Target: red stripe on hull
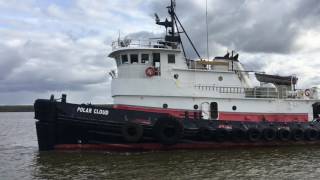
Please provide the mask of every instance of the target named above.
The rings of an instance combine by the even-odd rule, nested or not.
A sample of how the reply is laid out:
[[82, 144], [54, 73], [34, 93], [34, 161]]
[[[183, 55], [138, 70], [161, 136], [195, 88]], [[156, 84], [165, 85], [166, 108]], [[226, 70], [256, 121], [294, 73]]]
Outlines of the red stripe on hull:
[[226, 142], [222, 143], [214, 142], [203, 142], [181, 143], [170, 146], [164, 145], [157, 143], [151, 143], [129, 144], [63, 144], [55, 145], [54, 150], [73, 151], [78, 150], [91, 151], [100, 151], [123, 152], [132, 152], [155, 151], [179, 150], [200, 150], [219, 149], [223, 148], [244, 147], [270, 147], [281, 146], [304, 145], [319, 145], [320, 143], [319, 141], [298, 141], [300, 142], [292, 141], [285, 142], [279, 141], [275, 142], [260, 142], [254, 143], [246, 142], [240, 143]]
[[308, 114], [286, 114], [282, 113], [276, 114], [270, 113], [266, 114], [260, 113], [234, 113], [220, 112], [219, 115], [219, 120], [228, 120], [237, 121], [256, 122], [266, 121], [269, 122], [308, 122]]
[[[294, 113], [290, 114], [286, 113], [242, 113], [224, 112], [220, 112], [219, 115], [219, 120], [226, 121], [234, 121], [257, 122], [265, 121], [270, 122], [308, 122], [308, 114], [300, 113]], [[116, 109], [125, 110], [137, 111], [155, 113], [159, 113], [168, 114], [174, 117], [179, 118], [184, 118], [185, 116], [185, 112], [189, 112], [188, 113], [190, 119], [194, 119], [195, 115], [196, 112], [196, 116], [199, 116], [200, 111], [190, 110], [173, 109], [169, 109], [150, 107], [135, 106], [123, 105], [114, 105], [115, 110]]]

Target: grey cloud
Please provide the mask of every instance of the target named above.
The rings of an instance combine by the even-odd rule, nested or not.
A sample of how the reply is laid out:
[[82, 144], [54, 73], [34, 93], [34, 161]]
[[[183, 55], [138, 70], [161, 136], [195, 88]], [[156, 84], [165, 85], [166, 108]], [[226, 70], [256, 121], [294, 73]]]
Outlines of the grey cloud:
[[293, 14], [294, 14], [295, 19], [304, 24], [301, 25], [306, 25], [310, 28], [311, 27], [318, 26], [320, 22], [319, 23], [318, 19], [320, 15], [320, 5], [318, 0], [310, 0], [306, 1], [300, 0]]
[[141, 32], [131, 33], [125, 36], [127, 37], [124, 38], [133, 39], [142, 39], [157, 38], [161, 38], [165, 35], [163, 34], [156, 34], [151, 32], [145, 31], [139, 31]]
[[16, 68], [20, 66], [25, 60], [24, 59], [18, 51], [13, 48], [5, 46], [6, 45], [0, 45], [0, 81], [7, 78], [10, 73]]
[[[0, 81], [0, 92], [10, 92], [31, 91], [38, 92], [71, 90], [78, 91], [83, 90], [88, 86], [95, 84], [101, 84], [108, 81], [106, 70], [114, 68], [114, 62], [106, 59], [107, 55], [102, 49], [107, 49], [102, 47], [96, 48], [92, 44], [90, 48], [90, 41], [86, 42], [86, 45], [82, 45], [83, 43], [69, 39], [59, 39], [62, 37], [56, 37], [52, 36], [51, 39], [41, 40], [43, 39], [35, 39], [30, 36], [33, 40], [32, 41], [28, 40], [26, 44], [11, 49], [7, 47], [1, 48], [0, 53], [3, 60], [0, 63], [1, 76]], [[82, 49], [87, 48], [85, 51]]]
[[[317, 0], [303, 1], [304, 0], [290, 1], [283, 0], [257, 1], [235, 0], [223, 1], [213, 0], [208, 2], [209, 20], [210, 42], [214, 42], [226, 47], [235, 49], [239, 51], [254, 53], [289, 53], [294, 50], [294, 43], [301, 30], [307, 28], [315, 28], [311, 25], [318, 25], [318, 20], [320, 9], [320, 4]], [[205, 54], [206, 45], [205, 5], [199, 6], [195, 1], [189, 0], [184, 1], [177, 1], [177, 13], [195, 43], [202, 54]], [[163, 1], [159, 2], [151, 2], [152, 11], [165, 15], [167, 10], [163, 8], [168, 4], [168, 1]]]
[[320, 85], [320, 76], [319, 75], [317, 76], [313, 76], [308, 79], [309, 83], [308, 81], [308, 84], [316, 85]]
[[[129, 1], [126, 3], [115, 1], [76, 1], [71, 3], [68, 7], [56, 5], [50, 3], [44, 6], [39, 2], [33, 0], [24, 2], [0, 2], [0, 9], [3, 15], [0, 19], [0, 35], [1, 39], [0, 52], [0, 104], [24, 104], [24, 102], [31, 103], [30, 100], [52, 92], [68, 92], [71, 94], [76, 94], [75, 102], [92, 99], [95, 102], [102, 103], [110, 101], [110, 80], [108, 76], [108, 71], [115, 68], [114, 60], [106, 58], [111, 49], [111, 42], [118, 29], [128, 32], [133, 32], [143, 29], [144, 23], [139, 26], [134, 26], [143, 19], [147, 19], [143, 12], [137, 9], [141, 2]], [[22, 98], [25, 96], [30, 96], [30, 98]], [[5, 46], [8, 44], [13, 47]], [[8, 96], [13, 98], [4, 98]], [[126, 21], [126, 23], [119, 23]]]
[[264, 72], [264, 67], [268, 66], [267, 65], [267, 62], [265, 61], [257, 61], [258, 58], [254, 59], [256, 60], [245, 61], [243, 64], [243, 66], [244, 66], [246, 70], [251, 71], [260, 72]]

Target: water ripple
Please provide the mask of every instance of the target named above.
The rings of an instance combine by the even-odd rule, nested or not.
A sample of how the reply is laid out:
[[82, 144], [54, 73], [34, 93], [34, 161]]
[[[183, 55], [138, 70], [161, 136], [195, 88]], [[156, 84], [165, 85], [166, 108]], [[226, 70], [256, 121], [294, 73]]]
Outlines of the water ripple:
[[37, 149], [35, 126], [32, 113], [0, 113], [0, 179], [42, 179], [132, 179], [237, 179], [318, 179], [320, 176], [320, 147], [293, 147], [271, 148], [230, 149], [206, 151], [186, 151], [164, 152], [134, 153], [81, 152], [43, 152], [39, 153]]

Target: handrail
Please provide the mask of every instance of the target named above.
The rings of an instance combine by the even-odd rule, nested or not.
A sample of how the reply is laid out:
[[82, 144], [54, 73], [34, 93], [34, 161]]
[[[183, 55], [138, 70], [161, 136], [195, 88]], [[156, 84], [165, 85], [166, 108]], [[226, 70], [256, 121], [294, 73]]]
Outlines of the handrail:
[[165, 44], [160, 44], [160, 42], [164, 42], [164, 39], [160, 38], [156, 38], [152, 39], [142, 40], [126, 39], [114, 41], [112, 43], [112, 50], [120, 49], [125, 48], [160, 48], [158, 49], [168, 48], [168, 46], [163, 45]]
[[243, 94], [246, 96], [244, 97], [259, 98], [284, 98], [288, 97], [287, 94], [288, 93], [280, 93], [276, 88], [262, 87], [249, 88], [237, 87], [225, 87], [221, 86], [221, 87], [213, 85], [201, 85], [199, 84], [194, 86], [196, 89], [209, 91], [213, 91], [224, 94]]

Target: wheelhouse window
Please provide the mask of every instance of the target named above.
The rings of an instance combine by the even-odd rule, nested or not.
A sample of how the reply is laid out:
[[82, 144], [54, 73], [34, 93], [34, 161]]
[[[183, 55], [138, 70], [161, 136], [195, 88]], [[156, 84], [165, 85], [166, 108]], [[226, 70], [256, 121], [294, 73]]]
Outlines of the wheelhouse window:
[[175, 62], [175, 54], [168, 54], [168, 63], [170, 64], [174, 64]]
[[144, 64], [149, 62], [149, 54], [141, 54], [141, 63], [143, 63]]
[[131, 53], [130, 58], [132, 65], [134, 63], [138, 63], [138, 54], [132, 54]]
[[160, 66], [160, 53], [153, 53], [153, 65], [156, 67]]
[[121, 65], [120, 55], [117, 55], [115, 58], [117, 65], [117, 66]]
[[128, 63], [128, 58], [127, 54], [122, 54], [124, 55], [121, 55], [122, 64], [127, 63]]

